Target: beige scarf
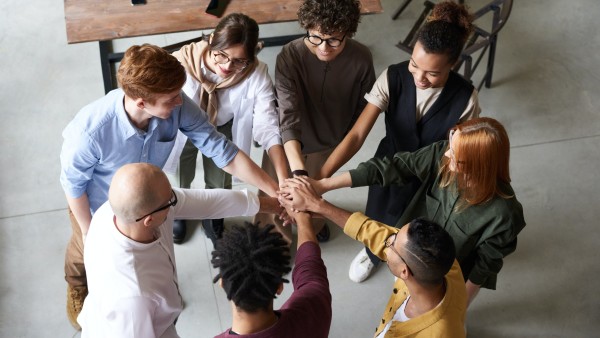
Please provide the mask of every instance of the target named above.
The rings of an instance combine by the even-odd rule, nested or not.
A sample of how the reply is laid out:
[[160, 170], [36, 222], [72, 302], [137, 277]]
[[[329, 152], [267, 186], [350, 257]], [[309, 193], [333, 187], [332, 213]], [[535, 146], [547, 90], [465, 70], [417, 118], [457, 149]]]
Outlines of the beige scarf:
[[216, 118], [218, 111], [218, 103], [217, 96], [214, 95], [216, 90], [230, 87], [235, 85], [244, 80], [248, 75], [252, 73], [258, 63], [257, 59], [242, 71], [231, 76], [218, 83], [214, 83], [204, 77], [201, 69], [202, 61], [206, 54], [210, 52], [206, 41], [200, 41], [200, 42], [188, 44], [183, 47], [178, 51], [172, 53], [180, 62], [184, 67], [187, 73], [197, 80], [201, 84], [200, 99], [200, 108], [207, 112], [211, 124], [215, 125]]

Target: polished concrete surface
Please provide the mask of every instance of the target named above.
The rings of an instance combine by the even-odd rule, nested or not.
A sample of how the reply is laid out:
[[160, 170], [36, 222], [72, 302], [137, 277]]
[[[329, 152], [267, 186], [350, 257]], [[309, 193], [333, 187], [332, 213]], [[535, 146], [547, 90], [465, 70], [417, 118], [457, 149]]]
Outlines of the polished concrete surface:
[[[483, 115], [497, 118], [506, 126], [512, 141], [511, 167], [515, 191], [524, 208], [527, 226], [521, 234], [516, 252], [505, 260], [496, 291], [483, 290], [469, 310], [467, 324], [469, 337], [596, 337], [600, 326], [600, 268], [598, 262], [600, 203], [600, 116], [598, 53], [600, 49], [599, 25], [600, 1], [527, 0], [515, 2], [512, 16], [501, 33], [492, 89], [482, 89], [480, 96]], [[0, 111], [2, 115], [0, 195], [0, 337], [78, 337], [65, 315], [65, 283], [63, 277], [63, 254], [70, 232], [64, 196], [58, 180], [61, 131], [81, 107], [104, 94], [97, 43], [67, 45], [62, 0], [5, 1], [0, 2]], [[372, 337], [394, 280], [385, 265], [363, 284], [352, 283], [347, 276], [348, 265], [361, 246], [336, 229], [330, 242], [322, 245], [333, 297], [333, 318], [330, 337]], [[181, 337], [211, 337], [230, 326], [230, 309], [222, 290], [211, 282], [214, 273], [209, 263], [211, 244], [197, 227], [186, 243], [176, 247], [181, 289], [186, 305], [177, 326]], [[393, 45], [406, 35], [423, 2], [414, 1], [396, 22], [390, 18], [399, 1], [383, 0], [384, 14], [363, 17], [356, 39], [372, 48], [377, 74], [390, 64], [405, 60], [409, 57]], [[349, 210], [363, 210], [367, 190], [328, 192], [326, 198]], [[132, 44], [146, 42], [164, 45], [197, 36], [199, 31], [116, 41], [117, 51]], [[371, 157], [384, 128], [381, 118], [363, 149], [343, 170]], [[260, 26], [263, 36], [301, 32], [296, 23]], [[260, 57], [268, 63], [272, 72], [279, 48], [271, 47], [261, 52]], [[477, 9], [484, 1], [466, 1]], [[289, 285], [275, 307], [289, 295]], [[255, 150], [252, 155], [258, 161], [261, 153]]]

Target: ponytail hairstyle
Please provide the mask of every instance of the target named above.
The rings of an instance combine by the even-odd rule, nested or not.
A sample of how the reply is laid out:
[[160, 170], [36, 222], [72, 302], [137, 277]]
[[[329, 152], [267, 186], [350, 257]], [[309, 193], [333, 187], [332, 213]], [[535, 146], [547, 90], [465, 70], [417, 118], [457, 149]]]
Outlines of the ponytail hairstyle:
[[443, 54], [447, 55], [450, 64], [455, 64], [458, 60], [466, 42], [473, 29], [473, 16], [464, 5], [449, 1], [444, 1], [435, 5], [425, 24], [420, 30], [417, 36], [417, 40], [423, 47], [426, 53]]

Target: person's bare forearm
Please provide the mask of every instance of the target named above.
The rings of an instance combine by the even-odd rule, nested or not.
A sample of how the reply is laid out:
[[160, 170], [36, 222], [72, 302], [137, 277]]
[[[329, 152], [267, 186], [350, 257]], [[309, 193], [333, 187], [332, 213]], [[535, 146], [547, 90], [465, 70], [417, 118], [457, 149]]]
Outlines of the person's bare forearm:
[[310, 214], [302, 212], [298, 212], [294, 214], [295, 221], [297, 225], [298, 234], [297, 235], [297, 246], [298, 248], [304, 243], [309, 241], [317, 243], [317, 240], [314, 228], [312, 225], [311, 220]]
[[291, 169], [292, 171], [297, 170], [306, 170], [301, 150], [301, 143], [296, 140], [289, 140], [284, 145], [285, 153]]
[[361, 148], [382, 110], [369, 102], [363, 110], [355, 124], [342, 141], [329, 156], [320, 171], [319, 178], [324, 178], [329, 177], [334, 174], [337, 170], [349, 161]]
[[280, 184], [288, 177], [288, 168], [287, 161], [285, 153], [283, 146], [279, 145], [275, 145], [268, 149], [268, 155], [272, 163], [276, 173], [278, 180]]
[[280, 214], [282, 210], [282, 208], [277, 198], [273, 197], [259, 197], [260, 205], [259, 209], [259, 213]]
[[348, 171], [343, 173], [335, 176], [334, 177], [326, 178], [319, 180], [315, 187], [320, 194], [333, 190], [346, 187], [352, 187], [352, 180], [351, 176]]
[[66, 197], [70, 209], [78, 223], [80, 227], [82, 235], [85, 237], [89, 229], [92, 217], [91, 215], [89, 202], [88, 197], [86, 192], [77, 198]]
[[227, 166], [223, 167], [223, 170], [232, 175], [237, 177], [246, 183], [250, 184], [258, 188], [270, 196], [275, 197], [277, 196], [278, 185], [270, 176], [257, 165], [242, 151], [239, 151], [234, 158]]
[[343, 229], [346, 223], [352, 214], [352, 213], [344, 209], [340, 208], [321, 198], [319, 202], [315, 204], [315, 207], [312, 207], [310, 211], [319, 214], [335, 223], [339, 227]]
[[467, 293], [468, 301], [467, 305], [469, 306], [475, 298], [479, 292], [481, 287], [480, 285], [477, 285], [473, 283], [469, 280], [467, 280], [466, 283], [466, 289]]

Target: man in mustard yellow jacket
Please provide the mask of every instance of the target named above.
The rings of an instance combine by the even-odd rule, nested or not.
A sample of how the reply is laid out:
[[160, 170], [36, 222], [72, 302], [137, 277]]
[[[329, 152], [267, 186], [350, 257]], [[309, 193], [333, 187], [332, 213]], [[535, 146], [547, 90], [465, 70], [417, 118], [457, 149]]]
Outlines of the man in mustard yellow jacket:
[[309, 211], [324, 216], [342, 228], [347, 235], [363, 243], [375, 254], [386, 263], [393, 275], [397, 277], [389, 300], [375, 333], [375, 337], [465, 337], [465, 315], [467, 307], [467, 296], [464, 280], [458, 263], [455, 259], [455, 250], [453, 241], [449, 234], [438, 224], [421, 218], [416, 219], [399, 229], [374, 221], [359, 212], [353, 213], [337, 207], [318, 196], [308, 181], [301, 177], [288, 180], [287, 185], [281, 192], [280, 202], [299, 211]]

